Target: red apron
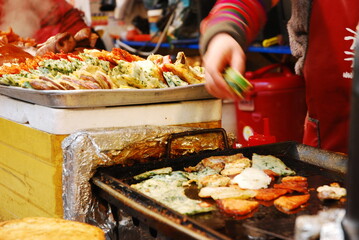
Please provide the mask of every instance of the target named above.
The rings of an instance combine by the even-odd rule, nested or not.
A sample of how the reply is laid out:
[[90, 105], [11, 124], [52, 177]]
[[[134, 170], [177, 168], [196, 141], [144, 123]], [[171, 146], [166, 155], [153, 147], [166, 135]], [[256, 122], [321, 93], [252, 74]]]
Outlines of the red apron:
[[347, 153], [348, 147], [351, 88], [353, 72], [354, 48], [355, 31], [359, 20], [359, 9], [357, 0], [313, 0], [309, 29], [308, 47], [303, 72], [306, 83], [308, 113], [305, 124], [305, 130], [303, 142], [309, 145], [332, 151]]

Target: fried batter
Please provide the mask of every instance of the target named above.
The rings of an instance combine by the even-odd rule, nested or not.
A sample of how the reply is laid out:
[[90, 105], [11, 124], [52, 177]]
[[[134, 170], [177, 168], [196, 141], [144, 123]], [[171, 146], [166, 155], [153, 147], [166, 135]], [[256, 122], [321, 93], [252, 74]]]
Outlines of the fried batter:
[[285, 189], [277, 189], [269, 188], [267, 189], [258, 189], [256, 194], [255, 199], [263, 201], [271, 201], [287, 193], [289, 191]]
[[274, 205], [275, 205], [277, 209], [287, 212], [291, 211], [295, 209], [308, 202], [310, 195], [308, 194], [303, 194], [305, 195], [287, 196], [282, 196], [275, 200], [274, 201]]
[[257, 201], [245, 200], [233, 198], [227, 198], [225, 199], [221, 199], [216, 201], [218, 206], [221, 211], [227, 214], [232, 215], [246, 215], [258, 208], [259, 204]]
[[278, 184], [274, 184], [274, 186], [273, 187], [277, 189], [285, 189], [299, 192], [303, 193], [307, 193], [308, 191], [308, 183], [306, 178], [304, 177], [298, 176], [295, 176], [291, 177], [285, 177], [281, 180], [282, 182]]

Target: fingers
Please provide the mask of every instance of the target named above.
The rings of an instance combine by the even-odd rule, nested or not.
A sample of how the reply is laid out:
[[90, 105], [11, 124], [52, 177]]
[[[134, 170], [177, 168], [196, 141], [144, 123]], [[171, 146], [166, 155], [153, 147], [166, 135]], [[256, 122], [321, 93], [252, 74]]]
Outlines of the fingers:
[[235, 69], [243, 73], [245, 69], [245, 53], [241, 47], [232, 37], [227, 34], [222, 33], [215, 36], [211, 41], [209, 45], [206, 53], [203, 58], [203, 61], [206, 73], [205, 74], [206, 82], [205, 86], [208, 92], [212, 95], [219, 98], [226, 99], [232, 99], [237, 98], [236, 94], [232, 91], [224, 79], [222, 75], [226, 67], [230, 66]]

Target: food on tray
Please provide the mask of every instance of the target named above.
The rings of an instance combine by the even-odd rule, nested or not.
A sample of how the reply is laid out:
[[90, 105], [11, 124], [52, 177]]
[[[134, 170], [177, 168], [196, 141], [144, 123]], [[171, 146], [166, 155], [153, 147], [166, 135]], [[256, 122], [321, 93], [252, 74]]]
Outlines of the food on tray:
[[[82, 52], [77, 54], [48, 53], [40, 57], [29, 58], [21, 64], [8, 64], [0, 66], [0, 84], [40, 90], [68, 90], [91, 89], [141, 88], [142, 89], [165, 88], [184, 85], [183, 83], [164, 77], [163, 73], [168, 70], [163, 70], [161, 66], [150, 60], [140, 58], [130, 54], [124, 50], [115, 48], [111, 52], [86, 49]], [[200, 67], [194, 68], [188, 66], [188, 71], [190, 71], [200, 79], [197, 83], [204, 82], [204, 75], [203, 71]], [[191, 84], [188, 80], [175, 75], [187, 84]], [[180, 52], [177, 59], [185, 58]]]
[[[97, 35], [91, 32], [90, 28], [84, 28], [73, 36], [68, 33], [60, 33], [50, 38], [42, 44], [37, 44], [29, 39], [24, 39], [13, 33], [11, 28], [8, 33], [0, 31], [0, 84], [40, 90], [61, 90], [106, 89], [128, 88], [143, 89], [164, 88], [204, 83], [204, 69], [199, 66], [191, 66], [188, 62], [184, 53], [179, 51], [176, 60], [173, 64], [169, 56], [152, 55], [145, 59], [118, 48], [109, 51], [93, 49], [97, 39]], [[29, 45], [33, 50], [27, 52]]]
[[268, 186], [271, 182], [272, 178], [268, 176], [265, 172], [259, 169], [253, 168], [245, 168], [241, 173], [237, 175], [232, 179], [232, 183], [236, 183], [240, 188], [247, 189], [256, 189], [267, 188]]
[[252, 167], [264, 170], [265, 169], [269, 169], [282, 176], [290, 175], [294, 175], [295, 173], [296, 172], [286, 166], [280, 159], [274, 156], [270, 155], [259, 155], [254, 153], [252, 157]]
[[0, 46], [6, 45], [9, 44], [20, 47], [33, 47], [36, 45], [36, 41], [34, 39], [30, 38], [23, 38], [18, 35], [19, 34], [14, 33], [12, 28], [9, 28], [8, 31], [0, 31]]
[[338, 200], [346, 196], [346, 189], [340, 186], [338, 183], [334, 182], [329, 185], [324, 185], [317, 188], [318, 196], [319, 199], [322, 200]]
[[294, 210], [307, 203], [310, 197], [310, 195], [308, 194], [304, 194], [304, 195], [284, 196], [279, 197], [278, 199], [274, 200], [274, 204], [277, 208], [278, 209], [285, 212], [289, 212]]
[[27, 61], [25, 60], [34, 58], [31, 54], [25, 51], [21, 48], [11, 44], [2, 44], [4, 45], [0, 45], [0, 66], [4, 65], [5, 64], [19, 64]]
[[85, 223], [74, 221], [66, 220], [58, 218], [36, 217], [26, 217], [28, 218], [17, 219], [0, 222], [0, 239], [15, 240], [46, 240], [50, 239], [65, 240], [105, 240], [105, 233], [99, 228]]
[[252, 212], [258, 208], [260, 204], [256, 201], [252, 201], [239, 199], [233, 198], [227, 198], [225, 199], [221, 199], [216, 201], [218, 206], [221, 211], [229, 215], [246, 215]]

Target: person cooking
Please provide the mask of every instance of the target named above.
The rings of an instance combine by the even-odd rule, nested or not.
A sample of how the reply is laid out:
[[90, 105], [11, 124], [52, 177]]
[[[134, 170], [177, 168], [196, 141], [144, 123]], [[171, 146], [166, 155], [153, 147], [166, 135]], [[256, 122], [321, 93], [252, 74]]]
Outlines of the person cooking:
[[[295, 70], [297, 74], [302, 74], [306, 84], [306, 100], [308, 110], [304, 125], [303, 143], [312, 146], [337, 152], [348, 153], [349, 118], [350, 110], [351, 87], [353, 74], [354, 44], [359, 17], [359, 10], [356, 0], [297, 0], [292, 2], [292, 15], [288, 25], [291, 52], [297, 59]], [[200, 47], [206, 74], [206, 89], [213, 95], [219, 98], [235, 98], [234, 94], [227, 85], [222, 76], [225, 67], [230, 66], [243, 73], [245, 69], [245, 50], [265, 23], [266, 19], [266, 12], [278, 2], [278, 0], [218, 0], [208, 16], [201, 22], [201, 32]]]

